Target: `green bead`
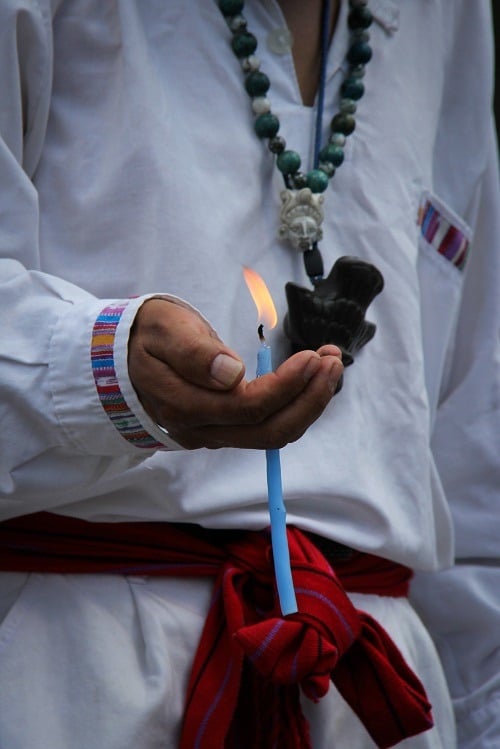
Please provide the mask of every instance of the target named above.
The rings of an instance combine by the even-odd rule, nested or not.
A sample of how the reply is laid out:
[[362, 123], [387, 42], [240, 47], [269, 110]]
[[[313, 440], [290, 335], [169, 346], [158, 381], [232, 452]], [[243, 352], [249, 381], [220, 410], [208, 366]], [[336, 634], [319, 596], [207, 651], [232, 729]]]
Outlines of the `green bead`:
[[355, 120], [353, 116], [345, 113], [340, 113], [335, 115], [331, 122], [331, 128], [332, 132], [337, 133], [341, 133], [345, 135], [350, 135], [354, 131], [355, 127]]
[[255, 132], [256, 132], [259, 138], [273, 138], [279, 130], [280, 124], [278, 118], [271, 113], [266, 113], [257, 117], [254, 123]]
[[329, 144], [320, 151], [319, 157], [321, 161], [326, 162], [333, 164], [333, 166], [338, 167], [343, 163], [344, 159], [344, 152], [342, 148], [333, 144]]
[[237, 33], [233, 37], [231, 43], [232, 48], [235, 54], [239, 58], [244, 58], [253, 54], [257, 48], [257, 40], [255, 36], [247, 31]]
[[363, 65], [369, 62], [372, 56], [372, 49], [368, 43], [360, 40], [353, 43], [347, 53], [347, 60], [352, 65]]
[[373, 21], [373, 17], [371, 11], [365, 6], [360, 6], [362, 7], [353, 8], [348, 15], [348, 26], [352, 29], [365, 29], [369, 28]]
[[290, 175], [295, 173], [299, 170], [301, 163], [300, 155], [296, 151], [290, 150], [285, 150], [277, 157], [277, 168], [285, 175]]
[[248, 94], [253, 97], [265, 95], [270, 87], [270, 81], [267, 75], [266, 75], [260, 71], [253, 71], [245, 79], [245, 88]]
[[360, 99], [363, 95], [365, 90], [363, 82], [359, 78], [353, 77], [347, 77], [344, 81], [341, 87], [341, 93], [343, 97], [356, 101]]
[[308, 172], [307, 177], [307, 185], [313, 193], [322, 193], [327, 189], [329, 181], [328, 176], [321, 169], [315, 169]]
[[219, 0], [218, 6], [221, 11], [225, 16], [232, 16], [241, 13], [244, 7], [244, 0]]

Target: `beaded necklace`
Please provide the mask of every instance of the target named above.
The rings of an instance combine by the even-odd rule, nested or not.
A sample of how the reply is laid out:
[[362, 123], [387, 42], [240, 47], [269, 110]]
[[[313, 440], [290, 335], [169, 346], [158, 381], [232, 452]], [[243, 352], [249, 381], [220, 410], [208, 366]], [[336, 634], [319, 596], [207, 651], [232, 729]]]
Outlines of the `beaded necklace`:
[[240, 61], [245, 75], [244, 86], [252, 101], [252, 109], [255, 115], [254, 128], [259, 138], [268, 140], [268, 149], [277, 156], [276, 165], [283, 176], [286, 189], [281, 193], [282, 206], [279, 235], [283, 239], [288, 239], [295, 248], [303, 252], [306, 270], [314, 285], [323, 278], [323, 266], [317, 243], [322, 238], [323, 202], [322, 194], [327, 188], [330, 180], [343, 162], [346, 139], [355, 129], [355, 114], [358, 100], [364, 95], [363, 77], [366, 65], [372, 57], [368, 31], [373, 19], [366, 0], [349, 0], [348, 26], [351, 38], [346, 58], [349, 68], [341, 87], [340, 111], [331, 119], [328, 143], [321, 147], [321, 136], [329, 28], [330, 1], [324, 0], [321, 27], [321, 58], [316, 123], [316, 130], [313, 168], [305, 174], [301, 169], [301, 157], [296, 151], [287, 149], [285, 139], [279, 134], [280, 124], [278, 117], [273, 113], [267, 94], [271, 84], [267, 75], [260, 70], [260, 60], [255, 54], [258, 44], [256, 37], [247, 29], [247, 21], [243, 14], [245, 0], [219, 0], [219, 6], [233, 34], [231, 44], [234, 53]]
[[330, 0], [322, 0], [320, 77], [318, 90], [313, 168], [307, 172], [301, 171], [301, 156], [295, 151], [287, 148], [286, 140], [279, 134], [280, 124], [278, 117], [272, 112], [268, 92], [271, 84], [267, 75], [260, 69], [261, 63], [255, 53], [259, 42], [250, 31], [244, 13], [244, 0], [218, 0], [219, 7], [232, 33], [231, 46], [245, 74], [244, 87], [251, 100], [252, 109], [255, 116], [254, 129], [259, 138], [267, 141], [268, 148], [276, 157], [276, 165], [284, 180], [285, 188], [280, 195], [282, 204], [280, 216], [279, 236], [303, 254], [305, 270], [313, 286], [313, 291], [289, 283], [285, 286], [289, 311], [285, 321], [285, 331], [295, 349], [317, 348], [325, 343], [337, 343], [343, 351], [345, 365], [353, 361], [353, 353], [374, 336], [376, 326], [364, 320], [365, 311], [372, 300], [383, 288], [383, 277], [375, 267], [356, 258], [340, 257], [325, 280], [322, 257], [318, 245], [323, 235], [322, 229], [324, 193], [337, 168], [343, 163], [346, 139], [354, 132], [357, 103], [364, 94], [363, 80], [366, 65], [372, 57], [368, 30], [374, 20], [366, 0], [349, 0], [348, 26], [350, 33], [350, 42], [346, 57], [348, 71], [341, 86], [340, 110], [331, 120], [328, 142], [322, 146], [321, 138], [330, 20]]

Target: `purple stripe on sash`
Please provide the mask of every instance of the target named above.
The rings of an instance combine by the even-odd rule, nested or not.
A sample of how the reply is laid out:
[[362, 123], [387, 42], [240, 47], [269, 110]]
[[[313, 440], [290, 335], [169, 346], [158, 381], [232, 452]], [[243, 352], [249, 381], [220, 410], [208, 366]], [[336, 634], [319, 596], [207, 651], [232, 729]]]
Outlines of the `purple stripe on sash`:
[[345, 618], [337, 607], [333, 603], [331, 600], [319, 592], [302, 588], [297, 588], [296, 593], [301, 595], [313, 597], [318, 599], [333, 611], [335, 615], [342, 624], [345, 630], [348, 634], [351, 641], [354, 641], [354, 634], [351, 628]]
[[251, 659], [253, 661], [257, 660], [267, 648], [268, 646], [282, 627], [284, 623], [283, 620], [278, 620], [267, 636], [264, 640], [259, 648], [252, 654]]
[[219, 702], [229, 681], [232, 669], [232, 663], [230, 661], [222, 682], [214, 698], [201, 723], [195, 742], [194, 749], [199, 749], [200, 744], [207, 727], [207, 725]]

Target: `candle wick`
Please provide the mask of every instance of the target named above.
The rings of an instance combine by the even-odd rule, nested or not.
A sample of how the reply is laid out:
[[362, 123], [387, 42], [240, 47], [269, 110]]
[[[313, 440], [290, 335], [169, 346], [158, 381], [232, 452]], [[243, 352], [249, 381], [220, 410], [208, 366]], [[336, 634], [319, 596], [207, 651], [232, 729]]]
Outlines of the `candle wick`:
[[264, 343], [265, 341], [265, 337], [263, 331], [264, 327], [261, 323], [258, 327], [258, 335], [261, 342]]

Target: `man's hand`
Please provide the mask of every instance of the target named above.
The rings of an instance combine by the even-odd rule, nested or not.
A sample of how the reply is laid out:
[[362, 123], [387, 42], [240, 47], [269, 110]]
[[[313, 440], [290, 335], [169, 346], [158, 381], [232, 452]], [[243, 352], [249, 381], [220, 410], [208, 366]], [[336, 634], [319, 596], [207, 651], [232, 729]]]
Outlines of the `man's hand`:
[[186, 449], [230, 447], [265, 449], [279, 448], [298, 439], [321, 414], [331, 399], [343, 370], [340, 351], [335, 345], [324, 346], [316, 352], [302, 351], [289, 358], [274, 372], [249, 381], [244, 378], [244, 365], [238, 355], [224, 344], [210, 327], [197, 313], [177, 303], [162, 299], [149, 299], [139, 310], [131, 333], [128, 364], [131, 381], [146, 411], [155, 422], [167, 429], [170, 436]]

